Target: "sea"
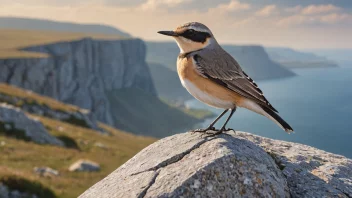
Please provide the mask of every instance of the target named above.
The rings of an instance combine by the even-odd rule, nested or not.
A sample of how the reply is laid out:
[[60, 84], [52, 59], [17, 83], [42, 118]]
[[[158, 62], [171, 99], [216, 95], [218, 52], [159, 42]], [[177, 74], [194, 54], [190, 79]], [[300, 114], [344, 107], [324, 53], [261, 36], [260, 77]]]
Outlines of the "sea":
[[[269, 119], [242, 108], [238, 109], [227, 126], [236, 130], [248, 132], [262, 136], [275, 139], [305, 144], [330, 152], [346, 156], [352, 159], [352, 68], [344, 67], [346, 68], [328, 68], [300, 69], [292, 70], [298, 75], [294, 77], [257, 82], [257, 83], [270, 103], [279, 111], [279, 115], [291, 125], [295, 132], [290, 135], [285, 132]], [[186, 102], [186, 106], [196, 108], [207, 109], [217, 114], [221, 114], [222, 110], [207, 106], [194, 99]], [[205, 127], [213, 120], [210, 119], [201, 124]], [[224, 117], [220, 123], [216, 125], [218, 129], [224, 123]]]

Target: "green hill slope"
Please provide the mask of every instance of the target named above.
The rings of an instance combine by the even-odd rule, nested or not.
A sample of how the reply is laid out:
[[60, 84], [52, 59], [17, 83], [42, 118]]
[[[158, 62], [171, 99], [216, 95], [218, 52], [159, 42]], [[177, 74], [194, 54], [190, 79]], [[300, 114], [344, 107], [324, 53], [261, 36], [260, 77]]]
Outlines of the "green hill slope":
[[[146, 93], [138, 89], [122, 89], [121, 90], [117, 90], [108, 93], [109, 100], [113, 101], [113, 105], [110, 107], [119, 111], [119, 114], [115, 115], [114, 119], [118, 121], [118, 128], [138, 134], [148, 134], [148, 136], [159, 137], [163, 137], [194, 127], [196, 124], [201, 122], [204, 118], [214, 116], [203, 111], [201, 116], [195, 116], [194, 111], [188, 112], [185, 110], [171, 106], [165, 103], [152, 94]], [[180, 128], [181, 125], [184, 128]]]

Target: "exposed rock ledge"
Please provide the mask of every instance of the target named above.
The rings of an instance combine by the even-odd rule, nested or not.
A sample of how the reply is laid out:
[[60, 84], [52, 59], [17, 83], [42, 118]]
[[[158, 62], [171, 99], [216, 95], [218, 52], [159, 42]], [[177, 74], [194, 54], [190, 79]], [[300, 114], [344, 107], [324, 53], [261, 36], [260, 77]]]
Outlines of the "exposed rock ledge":
[[108, 176], [82, 194], [80, 198], [115, 197], [352, 197], [352, 160], [339, 155], [332, 154], [315, 148], [300, 144], [269, 139], [241, 132], [230, 132], [213, 138], [203, 138], [198, 134], [187, 133], [174, 135], [160, 140], [146, 148]]

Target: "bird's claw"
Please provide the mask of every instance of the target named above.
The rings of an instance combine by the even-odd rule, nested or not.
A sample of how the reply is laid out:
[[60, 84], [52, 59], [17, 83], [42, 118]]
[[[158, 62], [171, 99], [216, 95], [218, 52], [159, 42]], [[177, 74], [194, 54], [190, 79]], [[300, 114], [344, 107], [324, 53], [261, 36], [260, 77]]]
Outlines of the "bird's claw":
[[215, 127], [209, 127], [205, 129], [197, 129], [190, 131], [193, 133], [205, 133], [206, 134], [209, 130], [214, 131], [216, 130]]

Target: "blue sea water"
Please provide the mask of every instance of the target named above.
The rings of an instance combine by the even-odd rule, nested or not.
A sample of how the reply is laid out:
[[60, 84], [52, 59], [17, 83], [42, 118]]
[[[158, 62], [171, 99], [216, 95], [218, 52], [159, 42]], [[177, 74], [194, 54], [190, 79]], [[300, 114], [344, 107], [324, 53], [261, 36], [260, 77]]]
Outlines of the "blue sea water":
[[[270, 120], [247, 110], [239, 108], [230, 121], [228, 127], [241, 131], [251, 132], [251, 133], [266, 137], [294, 142], [305, 144], [334, 153], [343, 155], [352, 159], [352, 68], [320, 68], [318, 69], [307, 69], [293, 70], [299, 75], [295, 77], [276, 80], [264, 81], [257, 83], [273, 106], [280, 112], [280, 116], [286, 120], [294, 129], [295, 133], [289, 135]], [[195, 100], [191, 100], [186, 103], [187, 106], [198, 108], [205, 108], [220, 114], [222, 110], [211, 108]], [[211, 120], [207, 120], [203, 125], [208, 125]], [[222, 126], [223, 120], [217, 127]]]

